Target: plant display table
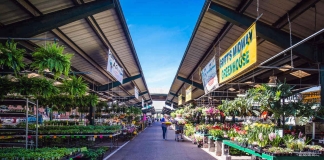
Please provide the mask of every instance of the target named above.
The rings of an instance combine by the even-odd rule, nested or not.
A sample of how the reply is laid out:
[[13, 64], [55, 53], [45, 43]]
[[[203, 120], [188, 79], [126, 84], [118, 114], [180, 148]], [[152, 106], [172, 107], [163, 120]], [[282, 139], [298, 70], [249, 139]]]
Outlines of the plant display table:
[[215, 144], [214, 137], [212, 136], [208, 136], [208, 150], [211, 152], [215, 152]]
[[[243, 147], [236, 144], [231, 141], [227, 140], [223, 140], [223, 148], [225, 148], [224, 144], [225, 145], [235, 148], [244, 152], [263, 159], [272, 160], [322, 160], [324, 157], [322, 156], [310, 156], [310, 154], [306, 155], [307, 154], [300, 154], [299, 156], [295, 156], [299, 154], [295, 152], [293, 153], [296, 155], [292, 156], [272, 156], [264, 153], [260, 153], [248, 148]], [[225, 155], [224, 151], [224, 149], [222, 154]], [[314, 155], [316, 154], [311, 154]]]
[[203, 137], [202, 138], [202, 147], [204, 148], [208, 148], [208, 139], [207, 141], [208, 136], [211, 136], [209, 134], [199, 133], [201, 132], [196, 132], [195, 136]]

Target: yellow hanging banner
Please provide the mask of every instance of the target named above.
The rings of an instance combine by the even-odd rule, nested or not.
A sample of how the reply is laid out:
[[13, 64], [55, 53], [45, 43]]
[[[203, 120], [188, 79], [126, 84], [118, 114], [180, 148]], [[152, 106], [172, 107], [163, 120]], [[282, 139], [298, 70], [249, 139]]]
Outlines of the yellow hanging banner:
[[181, 93], [178, 97], [178, 105], [182, 105], [182, 95]]
[[187, 102], [191, 100], [192, 98], [192, 86], [190, 85], [186, 90], [186, 95], [185, 102]]
[[243, 71], [247, 69], [253, 65], [257, 62], [257, 48], [256, 25], [254, 22], [240, 37], [240, 38], [236, 40], [234, 44], [228, 49], [224, 53], [219, 59], [219, 83], [223, 83], [228, 80], [236, 76]]

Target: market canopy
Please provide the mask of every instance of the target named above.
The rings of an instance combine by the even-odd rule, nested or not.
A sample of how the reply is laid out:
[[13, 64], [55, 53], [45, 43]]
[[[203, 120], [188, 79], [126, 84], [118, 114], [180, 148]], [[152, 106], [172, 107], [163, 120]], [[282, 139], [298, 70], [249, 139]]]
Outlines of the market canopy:
[[[185, 52], [166, 99], [166, 104], [177, 106], [180, 98], [184, 104], [185, 102], [186, 89], [192, 84], [191, 100], [196, 99], [205, 94], [201, 75], [201, 70], [215, 57], [218, 80], [220, 79], [219, 74], [219, 59], [225, 55], [227, 50], [231, 48], [244, 32], [256, 21], [256, 34], [257, 56], [256, 63], [227, 80], [219, 84], [218, 88], [208, 95], [215, 103], [220, 103], [222, 99], [237, 97], [237, 91], [269, 82], [269, 77], [274, 76], [282, 82], [284, 81], [295, 86], [296, 91], [300, 91], [321, 84], [319, 78], [319, 68], [324, 68], [317, 62], [322, 62], [322, 55], [318, 54], [323, 45], [323, 41], [320, 40], [323, 34], [310, 39], [300, 45], [292, 50], [292, 57], [289, 50], [280, 56], [274, 57], [274, 56], [285, 49], [290, 47], [290, 29], [288, 20], [288, 16], [291, 23], [291, 37], [293, 45], [320, 30], [324, 28], [324, 20], [318, 15], [323, 15], [324, 11], [319, 9], [324, 7], [324, 1], [314, 0], [303, 1], [299, 0], [289, 1], [260, 1], [257, 13], [257, 1], [250, 0], [240, 1], [212, 0], [214, 1], [206, 1], [201, 12]], [[209, 101], [207, 96], [204, 102]], [[293, 65], [293, 70], [289, 68]]]
[[[89, 0], [45, 0], [39, 1], [35, 0], [25, 1], [17, 1], [5, 0], [0, 6], [0, 37], [9, 39], [22, 38], [35, 38], [27, 41], [21, 40], [16, 40], [21, 48], [25, 48], [28, 53], [25, 60], [28, 64], [32, 59], [30, 53], [38, 46], [43, 45], [49, 41], [37, 40], [37, 38], [45, 39], [57, 39], [59, 44], [65, 46], [65, 52], [75, 54], [71, 61], [72, 67], [72, 71], [76, 73], [80, 72], [89, 74], [80, 74], [89, 84], [89, 88], [104, 98], [112, 97], [116, 99], [123, 99], [135, 104], [141, 105], [142, 98], [147, 103], [152, 103], [151, 97], [147, 87], [143, 72], [122, 11], [119, 1], [109, 0], [99, 0], [95, 1]], [[123, 70], [122, 82], [107, 71], [108, 55], [109, 49], [117, 63]], [[135, 86], [138, 90], [139, 99], [135, 99]]]

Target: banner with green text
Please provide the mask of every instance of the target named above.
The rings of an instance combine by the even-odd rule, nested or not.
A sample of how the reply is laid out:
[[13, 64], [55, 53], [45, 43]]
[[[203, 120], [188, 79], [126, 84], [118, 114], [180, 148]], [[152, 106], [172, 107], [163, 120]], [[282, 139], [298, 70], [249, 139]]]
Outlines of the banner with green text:
[[236, 76], [243, 71], [255, 64], [257, 60], [257, 53], [256, 32], [256, 26], [254, 22], [236, 41], [230, 48], [226, 50], [225, 54], [222, 55], [219, 59], [219, 83], [223, 83], [228, 80]]

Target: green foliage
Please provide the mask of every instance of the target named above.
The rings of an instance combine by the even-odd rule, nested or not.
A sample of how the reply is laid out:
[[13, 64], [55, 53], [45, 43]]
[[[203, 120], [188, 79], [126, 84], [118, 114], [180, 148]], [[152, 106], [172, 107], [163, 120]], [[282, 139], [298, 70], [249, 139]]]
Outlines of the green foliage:
[[6, 66], [14, 70], [16, 76], [20, 71], [21, 69], [25, 67], [25, 63], [23, 62], [23, 58], [25, 51], [24, 49], [17, 49], [17, 43], [16, 43], [13, 41], [7, 41], [5, 45], [2, 45], [0, 42], [0, 66]]
[[188, 136], [194, 135], [195, 131], [195, 129], [193, 125], [191, 124], [185, 124], [185, 128], [184, 133], [187, 137]]
[[84, 157], [89, 158], [92, 160], [96, 160], [103, 154], [108, 150], [104, 147], [99, 147], [101, 148], [93, 149], [88, 149], [88, 150], [83, 152], [84, 156]]
[[33, 56], [33, 60], [34, 60], [31, 65], [32, 68], [38, 70], [38, 72], [42, 74], [44, 70], [49, 69], [49, 71], [54, 73], [55, 78], [57, 78], [63, 74], [67, 76], [70, 70], [71, 62], [70, 62], [73, 55], [74, 54], [63, 54], [64, 50], [64, 46], [60, 46], [56, 43], [48, 43], [48, 44], [36, 49], [32, 56]]
[[1, 89], [0, 97], [3, 99], [5, 95], [13, 93], [17, 94], [23, 97], [28, 96], [41, 96], [45, 98], [52, 97], [50, 96], [55, 95], [59, 93], [59, 90], [53, 85], [53, 81], [52, 80], [48, 80], [44, 78], [28, 78], [27, 76], [23, 76], [19, 78], [14, 79], [16, 80], [14, 81], [10, 80], [8, 77], [4, 77], [0, 78], [0, 91]]
[[223, 137], [224, 136], [224, 132], [222, 130], [218, 129], [211, 129], [210, 131], [209, 129], [209, 134], [214, 137]]
[[62, 85], [60, 86], [61, 92], [66, 93], [71, 96], [73, 97], [76, 96], [82, 96], [86, 93], [87, 89], [87, 85], [84, 80], [80, 77], [73, 76], [72, 75], [71, 80], [66, 79], [64, 80]]
[[[50, 134], [98, 134], [100, 133], [105, 134], [110, 133], [114, 133], [120, 130], [122, 126], [118, 125], [106, 126], [94, 126], [90, 125], [86, 126], [70, 125], [66, 122], [62, 123], [56, 123], [54, 122], [51, 124], [55, 126], [49, 126], [47, 122], [46, 126], [40, 126], [39, 129], [39, 133], [43, 135]], [[62, 126], [56, 126], [58, 125], [64, 125]]]
[[12, 82], [7, 78], [9, 77], [0, 77], [0, 92], [1, 90], [0, 95], [0, 99], [3, 99], [5, 95], [9, 94], [7, 93], [12, 93]]
[[175, 112], [173, 112], [169, 115], [173, 118], [175, 118], [177, 113]]
[[38, 158], [46, 160], [51, 160], [55, 159], [55, 160], [59, 159], [63, 159], [66, 156], [72, 154], [70, 153], [75, 153], [80, 149], [76, 148], [58, 148], [54, 147], [56, 148], [39, 148], [34, 150], [21, 148], [4, 148], [0, 150], [0, 158], [3, 159], [23, 159], [21, 158], [28, 159], [38, 159]]
[[129, 106], [126, 110], [126, 112], [128, 115], [132, 114], [137, 115], [141, 115], [142, 113], [142, 112], [141, 108], [132, 106], [130, 108]]
[[38, 101], [39, 99], [39, 104], [43, 106], [47, 106], [52, 107], [53, 111], [55, 108], [55, 111], [63, 111], [63, 112], [72, 110], [71, 109], [71, 108], [74, 109], [77, 107], [79, 107], [79, 112], [84, 113], [88, 112], [90, 106], [96, 106], [98, 103], [98, 96], [93, 94], [88, 94], [90, 95], [86, 95], [78, 97], [72, 97], [68, 95], [58, 95], [52, 96], [48, 98], [41, 97], [37, 97]]
[[18, 93], [22, 95], [26, 95], [41, 96], [47, 98], [53, 95], [55, 95], [59, 93], [58, 89], [52, 84], [55, 83], [51, 80], [48, 80], [44, 78], [38, 78], [34, 77], [32, 78], [28, 78], [27, 76], [23, 76], [19, 78], [18, 82], [14, 82], [12, 85], [13, 89], [14, 89], [14, 93]]

